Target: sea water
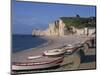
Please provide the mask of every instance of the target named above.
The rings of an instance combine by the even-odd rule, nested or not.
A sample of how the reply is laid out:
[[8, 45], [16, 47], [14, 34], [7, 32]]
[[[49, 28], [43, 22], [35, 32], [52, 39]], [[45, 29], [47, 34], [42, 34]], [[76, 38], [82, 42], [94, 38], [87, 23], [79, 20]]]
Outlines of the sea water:
[[31, 48], [33, 48], [43, 44], [47, 42], [48, 40], [42, 37], [34, 37], [31, 35], [12, 35], [12, 52], [16, 52], [24, 50]]

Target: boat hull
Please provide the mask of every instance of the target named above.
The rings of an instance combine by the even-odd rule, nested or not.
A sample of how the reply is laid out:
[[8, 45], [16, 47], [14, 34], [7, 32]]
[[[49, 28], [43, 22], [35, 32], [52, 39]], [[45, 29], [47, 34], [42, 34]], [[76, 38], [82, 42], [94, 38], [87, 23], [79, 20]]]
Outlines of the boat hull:
[[59, 59], [61, 60], [57, 60], [53, 62], [49, 62], [44, 64], [32, 65], [21, 66], [17, 65], [12, 65], [12, 70], [27, 70], [38, 69], [42, 69], [52, 67], [60, 65], [63, 61], [63, 59]]
[[13, 65], [12, 68], [14, 70], [27, 70], [36, 69], [40, 69], [52, 67], [60, 65], [61, 64], [52, 64], [54, 63], [50, 64], [41, 65], [31, 66], [19, 66]]

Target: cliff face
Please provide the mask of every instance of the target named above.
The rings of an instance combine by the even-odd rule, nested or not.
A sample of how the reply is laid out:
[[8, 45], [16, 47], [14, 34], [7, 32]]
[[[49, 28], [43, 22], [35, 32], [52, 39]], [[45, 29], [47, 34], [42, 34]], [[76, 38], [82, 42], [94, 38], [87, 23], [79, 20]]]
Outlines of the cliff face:
[[62, 20], [58, 19], [60, 20], [58, 20], [53, 23], [49, 24], [48, 31], [48, 35], [61, 36], [65, 35], [64, 34], [64, 31], [65, 25]]
[[61, 21], [60, 19], [52, 23], [50, 23], [47, 29], [43, 31], [39, 30], [34, 30], [32, 31], [32, 35], [39, 36], [63, 36], [65, 32], [64, 33], [65, 25], [62, 20]]
[[58, 20], [53, 23], [49, 24], [49, 26], [48, 31], [49, 29], [48, 33], [49, 31], [49, 35], [62, 36], [70, 34], [82, 35], [80, 34], [85, 35], [91, 35], [94, 31], [95, 33], [96, 19], [95, 17], [89, 17], [85, 18], [78, 16], [74, 17], [62, 17]]
[[[75, 17], [62, 17], [64, 18], [60, 18], [59, 20], [54, 21], [54, 22], [49, 24], [47, 29], [42, 31], [40, 30], [33, 30], [32, 35], [41, 36], [62, 36], [70, 34], [77, 34], [78, 35], [83, 34], [87, 35], [88, 34], [92, 34], [90, 33], [95, 32], [95, 26], [94, 28], [95, 24], [95, 20], [93, 18], [91, 21], [91, 18], [83, 18], [77, 17], [79, 18]], [[89, 25], [91, 27], [92, 25], [92, 29], [89, 28]], [[93, 24], [92, 22], [93, 20]]]

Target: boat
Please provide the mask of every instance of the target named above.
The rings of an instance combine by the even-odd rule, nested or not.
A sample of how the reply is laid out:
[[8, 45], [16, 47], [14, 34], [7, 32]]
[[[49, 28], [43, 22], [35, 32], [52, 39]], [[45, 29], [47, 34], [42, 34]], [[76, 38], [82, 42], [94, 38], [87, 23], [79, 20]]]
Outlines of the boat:
[[67, 44], [69, 45], [65, 45], [60, 48], [51, 50], [48, 50], [44, 52], [44, 55], [51, 56], [57, 56], [62, 55], [66, 53], [71, 53], [77, 49], [81, 46], [81, 44], [77, 44], [73, 45], [71, 44]]
[[69, 44], [67, 45], [63, 48], [66, 52], [66, 54], [70, 54], [74, 52], [76, 50], [82, 47], [83, 46], [79, 43], [77, 44], [73, 44], [75, 45]]
[[65, 53], [65, 50], [63, 49], [52, 49], [54, 50], [49, 50], [44, 52], [44, 55], [51, 56], [61, 55]]
[[42, 69], [56, 66], [60, 65], [63, 61], [63, 57], [62, 56], [58, 57], [51, 57], [43, 56], [41, 57], [37, 58], [39, 57], [35, 58], [32, 59], [34, 60], [30, 60], [28, 61], [29, 60], [23, 61], [17, 61], [19, 62], [15, 61], [17, 62], [12, 62], [12, 69], [13, 71], [26, 70], [32, 70], [36, 69], [34, 70], [38, 69]]

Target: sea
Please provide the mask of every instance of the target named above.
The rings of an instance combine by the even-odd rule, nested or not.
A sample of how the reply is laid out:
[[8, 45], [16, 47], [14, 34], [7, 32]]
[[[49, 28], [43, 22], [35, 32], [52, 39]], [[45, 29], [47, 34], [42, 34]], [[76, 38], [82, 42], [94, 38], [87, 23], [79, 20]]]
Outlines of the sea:
[[13, 53], [25, 50], [30, 48], [34, 48], [39, 46], [40, 45], [41, 45], [47, 42], [48, 40], [42, 37], [35, 36], [35, 37], [31, 35], [20, 35], [16, 34], [18, 35], [12, 35], [12, 51]]

